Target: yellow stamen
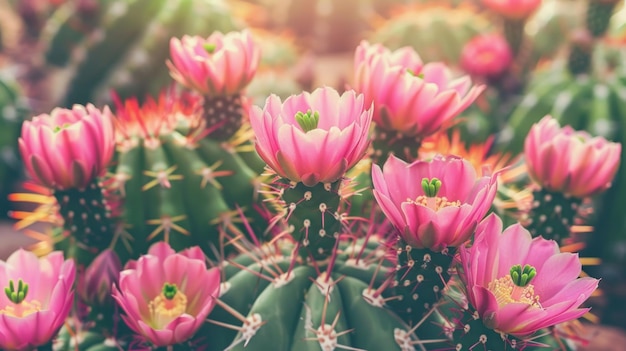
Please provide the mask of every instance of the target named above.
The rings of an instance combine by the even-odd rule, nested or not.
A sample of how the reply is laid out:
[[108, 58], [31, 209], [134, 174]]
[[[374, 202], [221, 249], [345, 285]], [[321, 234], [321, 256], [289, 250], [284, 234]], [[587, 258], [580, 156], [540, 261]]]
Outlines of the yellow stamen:
[[169, 299], [162, 293], [148, 303], [151, 316], [151, 327], [157, 329], [161, 329], [178, 317], [186, 312], [188, 299], [185, 294], [178, 290], [173, 298]]
[[533, 285], [529, 284], [524, 287], [522, 287], [515, 285], [510, 275], [507, 275], [503, 277], [495, 280], [489, 284], [488, 288], [494, 295], [499, 306], [501, 307], [511, 303], [524, 303], [538, 308], [542, 308], [539, 296], [535, 294]]
[[18, 304], [10, 304], [4, 307], [6, 308], [0, 310], [0, 314], [3, 314], [14, 317], [21, 318], [25, 317], [33, 313], [37, 312], [41, 310], [41, 304], [38, 300], [34, 300], [28, 301], [24, 300]]
[[454, 201], [450, 201], [445, 197], [437, 197], [419, 196], [414, 200], [409, 199], [406, 201], [416, 204], [425, 206], [430, 208], [435, 211], [437, 211], [442, 208], [453, 206], [460, 207], [462, 203], [458, 200]]

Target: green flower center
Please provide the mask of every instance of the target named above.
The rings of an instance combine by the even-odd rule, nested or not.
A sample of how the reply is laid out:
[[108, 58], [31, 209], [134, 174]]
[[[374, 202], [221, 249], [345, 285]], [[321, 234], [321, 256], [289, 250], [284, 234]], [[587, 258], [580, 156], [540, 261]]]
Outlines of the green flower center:
[[511, 280], [516, 286], [523, 287], [527, 286], [534, 277], [535, 277], [537, 273], [536, 269], [532, 266], [527, 264], [522, 268], [522, 266], [518, 264], [511, 267], [510, 272]]
[[172, 300], [176, 295], [178, 291], [177, 286], [174, 284], [165, 283], [162, 289], [162, 293], [165, 298], [169, 300]]
[[306, 113], [300, 112], [296, 112], [295, 119], [299, 125], [305, 133], [317, 128], [319, 121], [319, 112], [313, 112], [309, 109]]
[[26, 297], [28, 293], [29, 286], [20, 279], [19, 278], [16, 290], [15, 285], [13, 280], [9, 280], [9, 286], [5, 288], [5, 293], [9, 300], [16, 304], [20, 304]]
[[206, 52], [210, 54], [214, 53], [214, 52], [216, 49], [216, 45], [211, 43], [205, 43], [203, 46]]
[[426, 178], [423, 178], [421, 184], [423, 189], [426, 196], [427, 197], [436, 197], [441, 187], [442, 183], [438, 178], [434, 178], [430, 179]]

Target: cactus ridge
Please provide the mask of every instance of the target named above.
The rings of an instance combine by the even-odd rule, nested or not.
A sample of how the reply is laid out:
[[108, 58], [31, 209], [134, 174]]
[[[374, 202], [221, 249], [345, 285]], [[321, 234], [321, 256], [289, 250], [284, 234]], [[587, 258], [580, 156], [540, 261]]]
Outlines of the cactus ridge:
[[239, 256], [225, 262], [222, 266], [224, 281], [216, 309], [209, 316], [209, 322], [198, 334], [209, 336], [208, 350], [265, 350], [271, 344], [273, 350], [334, 350], [354, 348], [361, 350], [415, 350], [421, 342], [410, 328], [388, 308], [387, 303], [392, 276], [393, 262], [388, 260], [388, 245], [376, 233], [361, 239], [355, 239], [350, 235], [341, 235], [332, 256], [326, 261], [306, 261], [297, 253], [299, 244], [283, 240], [257, 247], [245, 248]]
[[127, 230], [135, 239], [133, 255], [145, 252], [151, 243], [160, 240], [167, 240], [176, 250], [198, 244], [206, 252], [212, 252], [219, 241], [219, 228], [236, 225], [240, 211], [246, 215], [255, 229], [264, 228], [266, 221], [254, 208], [263, 204], [256, 194], [260, 181], [259, 176], [241, 156], [249, 153], [249, 135], [243, 136], [238, 133], [248, 133], [244, 127], [230, 140], [223, 142], [213, 139], [196, 107], [201, 102], [197, 96], [190, 97], [189, 102], [183, 98], [163, 95], [157, 100], [148, 99], [140, 108], [137, 100], [128, 100], [117, 115], [122, 137], [118, 139], [118, 161], [113, 172], [125, 199], [124, 218], [128, 226]]
[[372, 142], [372, 146], [374, 150], [371, 156], [374, 163], [381, 165], [386, 161], [388, 155], [393, 154], [407, 162], [411, 162], [418, 159], [418, 151], [422, 141], [421, 137], [409, 136], [398, 132], [386, 130], [376, 126]]
[[589, 1], [586, 16], [586, 24], [587, 28], [594, 38], [602, 37], [607, 31], [609, 27], [611, 17], [614, 9], [618, 2], [618, 1], [592, 1]]
[[394, 309], [409, 325], [413, 325], [423, 318], [441, 298], [445, 287], [450, 277], [450, 267], [454, 257], [445, 250], [441, 252], [434, 252], [428, 249], [413, 248], [400, 238], [398, 246], [398, 265], [394, 283], [394, 292], [397, 298], [390, 302]]
[[542, 189], [533, 191], [533, 200], [531, 213], [528, 220], [524, 222], [524, 226], [530, 231], [533, 236], [539, 236], [559, 242], [565, 241], [571, 236], [572, 232], [571, 227], [583, 221], [583, 213], [587, 207], [583, 208], [583, 200], [575, 197], [565, 195], [561, 193], [553, 192]]

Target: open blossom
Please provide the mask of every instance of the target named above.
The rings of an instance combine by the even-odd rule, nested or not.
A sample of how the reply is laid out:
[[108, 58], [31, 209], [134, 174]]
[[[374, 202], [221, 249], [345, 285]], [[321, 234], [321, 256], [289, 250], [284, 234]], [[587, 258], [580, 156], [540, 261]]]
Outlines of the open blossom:
[[12, 254], [5, 262], [0, 260], [0, 281], [5, 291], [0, 295], [0, 349], [5, 350], [31, 350], [37, 347], [48, 343], [56, 334], [64, 323], [71, 309], [74, 295], [72, 288], [75, 278], [75, 268], [73, 260], [64, 260], [63, 253], [59, 251], [53, 252], [39, 259], [34, 253], [20, 249]]
[[374, 122], [381, 128], [402, 133], [407, 136], [425, 137], [434, 133], [473, 103], [486, 86], [472, 86], [471, 79], [467, 76], [454, 79], [451, 72], [443, 63], [437, 62], [424, 64], [419, 56], [412, 48], [404, 47], [393, 52], [379, 44], [370, 44], [363, 41], [355, 51], [355, 90], [364, 94], [366, 103], [374, 103]]
[[610, 185], [619, 168], [621, 151], [621, 144], [608, 141], [601, 137], [593, 137], [583, 131], [576, 131], [569, 126], [561, 128], [558, 121], [547, 115], [540, 121], [532, 126], [525, 140], [524, 152], [530, 176], [539, 184], [547, 190], [565, 193], [572, 196], [581, 198], [594, 195], [607, 189]]
[[23, 123], [19, 147], [27, 173], [37, 182], [47, 187], [59, 190], [66, 190], [72, 188], [84, 189], [95, 177], [100, 176], [105, 172], [114, 152], [114, 131], [111, 111], [106, 107], [101, 111], [89, 103], [88, 106], [74, 105], [72, 109], [55, 108], [50, 114], [43, 114]]
[[530, 233], [519, 224], [513, 225], [502, 231], [502, 220], [493, 213], [480, 223], [476, 231], [475, 241], [471, 247], [460, 247], [459, 252], [462, 266], [461, 277], [466, 286], [469, 302], [477, 311], [486, 326], [498, 331], [518, 336], [528, 335], [540, 329], [579, 318], [589, 310], [580, 306], [597, 288], [598, 280], [589, 277], [578, 278], [581, 273], [581, 264], [577, 254], [569, 253], [561, 253], [557, 242], [545, 239], [540, 236], [533, 239]]
[[287, 98], [283, 103], [277, 95], [269, 96], [263, 109], [254, 106], [249, 120], [256, 136], [256, 149], [260, 156], [277, 174], [292, 181], [301, 182], [307, 186], [312, 186], [320, 182], [333, 182], [338, 180], [363, 157], [369, 144], [368, 134], [372, 116], [372, 109], [367, 107], [362, 96], [351, 90], [341, 95], [332, 88], [326, 87], [317, 89], [311, 93], [306, 92]]
[[500, 34], [490, 34], [477, 36], [469, 41], [463, 48], [461, 56], [461, 66], [466, 72], [473, 76], [487, 78], [497, 77], [507, 70], [512, 63], [513, 59], [513, 55], [508, 43]]
[[481, 0], [484, 6], [506, 18], [515, 20], [526, 19], [534, 13], [541, 4], [542, 0]]
[[148, 254], [140, 257], [138, 261], [130, 263], [120, 275], [119, 284], [113, 291], [113, 297], [126, 313], [121, 317], [130, 328], [155, 346], [167, 346], [181, 343], [191, 338], [204, 321], [215, 305], [215, 298], [219, 297], [220, 275], [216, 268], [207, 269], [203, 252], [197, 246], [177, 254], [166, 242], [159, 242], [150, 247]]
[[170, 39], [170, 47], [171, 61], [167, 62], [172, 77], [181, 84], [202, 94], [210, 96], [223, 95], [234, 95], [239, 93], [249, 84], [256, 72], [260, 59], [260, 48], [254, 41], [249, 31], [245, 30], [241, 32], [230, 32], [226, 34], [215, 32], [207, 38], [185, 35], [182, 39], [174, 38]]
[[373, 192], [379, 206], [399, 232], [401, 237], [410, 245], [417, 248], [427, 248], [437, 252], [446, 248], [460, 245], [469, 239], [477, 224], [485, 215], [489, 209], [496, 194], [497, 184], [496, 175], [477, 177], [474, 167], [469, 161], [453, 156], [435, 156], [431, 161], [416, 161], [409, 164], [391, 155], [382, 168], [375, 164], [372, 170]]

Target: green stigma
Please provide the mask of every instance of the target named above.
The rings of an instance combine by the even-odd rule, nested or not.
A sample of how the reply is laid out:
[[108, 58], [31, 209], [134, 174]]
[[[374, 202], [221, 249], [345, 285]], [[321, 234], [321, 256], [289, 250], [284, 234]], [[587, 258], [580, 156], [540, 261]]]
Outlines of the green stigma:
[[163, 295], [166, 299], [171, 300], [174, 298], [178, 291], [176, 284], [173, 284], [165, 283], [163, 287], [162, 292]]
[[428, 197], [436, 197], [441, 187], [442, 183], [438, 178], [433, 178], [429, 180], [428, 178], [423, 178], [421, 184], [425, 194]]
[[317, 128], [319, 121], [319, 112], [313, 112], [309, 109], [306, 113], [300, 112], [296, 112], [295, 118], [297, 122], [305, 133], [312, 130]]
[[211, 54], [215, 51], [216, 47], [216, 45], [211, 43], [206, 43], [203, 45], [205, 50], [206, 51], [210, 54]]
[[518, 264], [513, 266], [510, 270], [510, 275], [514, 284], [519, 287], [523, 287], [527, 286], [530, 282], [536, 275], [537, 271], [533, 266], [526, 264], [522, 269], [522, 266]]
[[423, 79], [424, 77], [424, 73], [422, 73], [416, 74], [413, 70], [409, 69], [407, 69], [407, 71], [410, 75]]
[[70, 126], [70, 125], [71, 124], [67, 123], [61, 126], [55, 126], [53, 130], [53, 132], [57, 133], [58, 132]]
[[5, 288], [5, 293], [9, 300], [16, 304], [22, 303], [26, 297], [28, 292], [29, 286], [20, 279], [19, 280], [17, 286], [17, 290], [15, 289], [15, 285], [13, 280], [9, 280], [9, 286]]

